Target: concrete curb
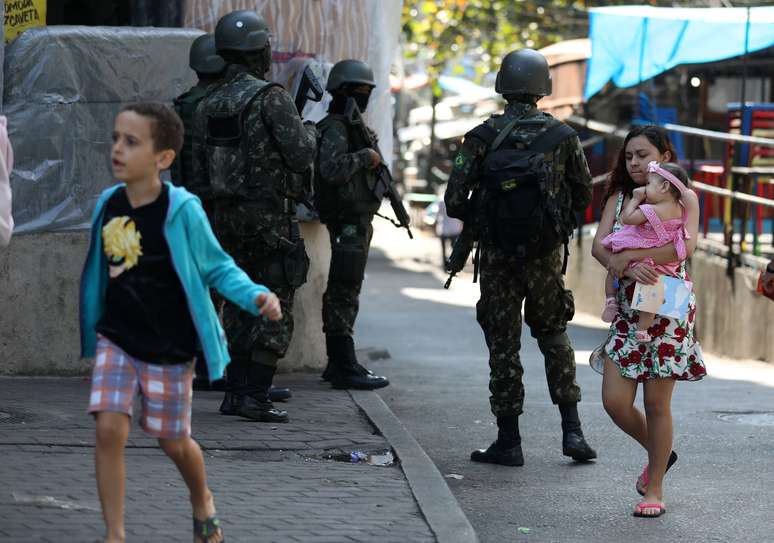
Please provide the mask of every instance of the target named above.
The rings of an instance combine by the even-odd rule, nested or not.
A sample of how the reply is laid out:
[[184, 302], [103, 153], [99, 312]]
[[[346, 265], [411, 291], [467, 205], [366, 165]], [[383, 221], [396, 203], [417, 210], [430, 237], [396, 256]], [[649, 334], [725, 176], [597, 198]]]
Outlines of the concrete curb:
[[349, 390], [350, 394], [355, 402], [382, 434], [396, 452], [411, 489], [419, 507], [439, 543], [479, 543], [477, 535], [437, 468], [433, 462], [410, 433], [377, 393], [370, 391]]

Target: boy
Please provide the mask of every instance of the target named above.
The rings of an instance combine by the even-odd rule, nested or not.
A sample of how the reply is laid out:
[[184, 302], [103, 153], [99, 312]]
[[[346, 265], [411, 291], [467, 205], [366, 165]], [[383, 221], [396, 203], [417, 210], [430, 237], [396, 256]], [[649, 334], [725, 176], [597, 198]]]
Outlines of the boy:
[[179, 117], [168, 107], [154, 102], [125, 106], [115, 120], [111, 158], [114, 176], [125, 183], [104, 191], [95, 207], [89, 251], [81, 281], [81, 333], [82, 357], [96, 356], [89, 409], [96, 419], [96, 441], [95, 458], [98, 489], [109, 543], [124, 541], [124, 467], [123, 452], [128, 437], [133, 398], [139, 387], [143, 410], [140, 423], [146, 433], [158, 438], [160, 446], [176, 464], [189, 489], [193, 512], [195, 542], [222, 543], [223, 533], [207, 483], [202, 453], [197, 443], [190, 438], [190, 422], [194, 352], [200, 347], [206, 359], [211, 380], [220, 378], [229, 359], [226, 342], [209, 295], [210, 285], [243, 309], [275, 321], [282, 317], [278, 298], [262, 285], [254, 284], [217, 243], [198, 199], [184, 189], [160, 182], [159, 173], [170, 166], [182, 144], [183, 128]]

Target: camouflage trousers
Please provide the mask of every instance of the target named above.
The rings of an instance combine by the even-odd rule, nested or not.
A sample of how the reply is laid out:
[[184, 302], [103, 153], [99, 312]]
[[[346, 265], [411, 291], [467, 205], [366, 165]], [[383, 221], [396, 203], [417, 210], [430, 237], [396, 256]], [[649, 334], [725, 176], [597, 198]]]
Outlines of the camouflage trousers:
[[371, 216], [351, 223], [327, 223], [331, 246], [331, 262], [329, 270], [327, 289], [323, 297], [323, 332], [327, 335], [352, 336], [355, 322], [359, 309], [359, 300], [373, 229], [370, 223]]
[[574, 353], [565, 329], [574, 312], [574, 304], [571, 291], [565, 289], [561, 271], [564, 253], [563, 246], [546, 257], [523, 263], [491, 247], [484, 247], [481, 254], [480, 273], [481, 297], [477, 305], [477, 319], [484, 333], [490, 356], [490, 405], [494, 416], [517, 416], [522, 413], [524, 400], [523, 369], [520, 356], [522, 321], [522, 304], [525, 304], [525, 320], [545, 359], [545, 370], [550, 395], [554, 404], [580, 401], [581, 391], [575, 380], [576, 371]]
[[[225, 213], [215, 212], [214, 230], [225, 250], [232, 256], [239, 267], [246, 272], [252, 281], [265, 286], [279, 297], [283, 315], [281, 321], [270, 321], [260, 316], [254, 316], [228, 301], [223, 304], [222, 316], [223, 324], [229, 344], [229, 351], [233, 360], [252, 361], [260, 350], [272, 351], [279, 358], [284, 356], [291, 341], [294, 327], [293, 316], [293, 300], [296, 288], [286, 280], [284, 272], [286, 252], [267, 241], [268, 236], [256, 227], [251, 228], [239, 219], [232, 209], [228, 209]], [[278, 234], [289, 239], [298, 239], [297, 224], [295, 233], [289, 221], [276, 229]]]

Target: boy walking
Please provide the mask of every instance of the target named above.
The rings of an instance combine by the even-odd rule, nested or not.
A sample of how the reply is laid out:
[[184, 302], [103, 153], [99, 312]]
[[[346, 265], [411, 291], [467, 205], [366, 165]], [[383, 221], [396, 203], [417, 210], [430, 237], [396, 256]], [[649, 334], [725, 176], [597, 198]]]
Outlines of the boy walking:
[[179, 117], [169, 107], [152, 102], [126, 106], [115, 119], [111, 157], [114, 176], [124, 183], [108, 189], [101, 195], [94, 212], [90, 246], [81, 281], [81, 333], [82, 357], [96, 356], [89, 407], [96, 420], [96, 443], [95, 458], [98, 488], [106, 529], [106, 543], [124, 542], [124, 449], [128, 436], [134, 396], [139, 392], [142, 399], [141, 425], [145, 432], [157, 438], [161, 447], [176, 464], [190, 492], [195, 542], [219, 543], [225, 540], [207, 482], [201, 449], [190, 436], [193, 359], [198, 348], [203, 351], [212, 381], [221, 377], [229, 358], [225, 338], [209, 295], [210, 286], [244, 310], [274, 321], [282, 317], [278, 298], [265, 287], [252, 282], [217, 243], [198, 198], [181, 188], [160, 181], [159, 173], [170, 166], [182, 146], [183, 128]]

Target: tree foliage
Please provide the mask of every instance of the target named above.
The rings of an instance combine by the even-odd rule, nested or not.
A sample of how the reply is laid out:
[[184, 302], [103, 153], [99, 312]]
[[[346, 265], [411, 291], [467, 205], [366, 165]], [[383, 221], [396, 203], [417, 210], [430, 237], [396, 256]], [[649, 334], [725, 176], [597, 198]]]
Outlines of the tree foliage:
[[[461, 60], [473, 58], [481, 61], [475, 63], [476, 76], [498, 68], [501, 58], [510, 51], [525, 47], [537, 49], [561, 40], [586, 37], [588, 33], [588, 14], [586, 9], [590, 7], [633, 4], [631, 0], [445, 0], [403, 0], [402, 27], [408, 56], [422, 60], [432, 81], [447, 69], [460, 74], [464, 70]], [[718, 0], [649, 0], [648, 4], [667, 7], [678, 5], [697, 7], [718, 4]], [[769, 2], [733, 1], [734, 5], [764, 4]]]

